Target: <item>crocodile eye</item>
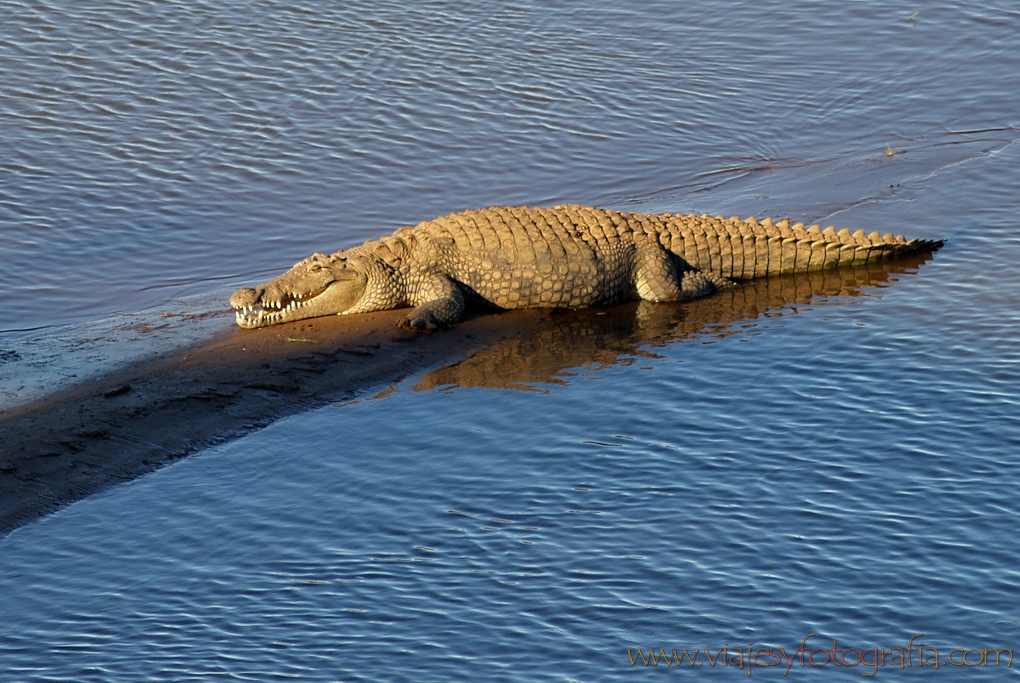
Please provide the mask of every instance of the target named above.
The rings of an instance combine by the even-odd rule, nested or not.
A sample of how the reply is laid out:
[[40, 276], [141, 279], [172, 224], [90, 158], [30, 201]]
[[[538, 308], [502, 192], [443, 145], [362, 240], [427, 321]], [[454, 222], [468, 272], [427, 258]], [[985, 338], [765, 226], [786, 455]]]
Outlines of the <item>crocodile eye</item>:
[[310, 272], [319, 272], [322, 270], [322, 266], [317, 264], [310, 266]]

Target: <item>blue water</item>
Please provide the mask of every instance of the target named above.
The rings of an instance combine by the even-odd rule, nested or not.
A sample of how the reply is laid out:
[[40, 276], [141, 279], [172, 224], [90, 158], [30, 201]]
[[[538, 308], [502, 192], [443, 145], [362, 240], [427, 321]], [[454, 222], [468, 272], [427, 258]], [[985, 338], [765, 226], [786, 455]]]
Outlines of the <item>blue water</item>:
[[[815, 648], [903, 648], [910, 635], [939, 650], [1015, 647], [1020, 630], [1016, 495], [1019, 393], [1009, 361], [946, 356], [898, 318], [900, 306], [941, 317], [919, 275], [873, 300], [835, 300], [745, 327], [739, 334], [655, 348], [658, 358], [580, 371], [567, 385], [535, 384], [541, 391], [470, 389], [412, 392], [413, 378], [388, 397], [306, 413], [79, 504], [11, 535], [3, 546], [1, 581], [10, 588], [0, 602], [7, 619], [0, 656], [17, 680], [414, 680], [618, 680], [637, 675], [626, 648], [785, 647], [791, 654], [806, 634], [817, 633]], [[867, 670], [797, 667], [789, 676], [843, 680]], [[1004, 680], [1014, 669], [969, 669], [965, 680]], [[702, 665], [701, 676], [722, 681], [737, 671]], [[951, 335], [966, 336], [966, 324], [949, 324]], [[877, 675], [899, 681], [901, 672], [882, 668]]]
[[[1, 0], [0, 289], [3, 369], [27, 386], [49, 367], [16, 360], [41, 347], [85, 373], [89, 356], [66, 345], [83, 325], [218, 293], [278, 270], [313, 251], [339, 248], [448, 211], [483, 205], [575, 201], [618, 208], [772, 216], [950, 240], [934, 259], [854, 295], [827, 296], [627, 354], [611, 363], [593, 350], [553, 377], [530, 376], [530, 391], [433, 383], [426, 371], [376, 398], [301, 414], [71, 506], [0, 540], [0, 669], [3, 681], [604, 681], [693, 676], [686, 666], [644, 665], [635, 650], [799, 647], [873, 649], [937, 647], [941, 667], [875, 668], [883, 680], [1014, 680], [1020, 665], [953, 666], [945, 661], [993, 648], [1020, 651], [1020, 513], [1016, 493], [1020, 472], [1020, 276], [1020, 154], [1012, 143], [1020, 120], [1020, 14], [1009, 3], [679, 3], [511, 5], [496, 3], [203, 4], [120, 2], [91, 7]], [[698, 680], [781, 679], [784, 667], [711, 665], [701, 652]], [[785, 678], [858, 681], [870, 666], [801, 666], [798, 659]]]
[[[626, 7], [614, 2], [538, 3], [384, 1], [332, 3], [152, 2], [117, 0], [97, 6], [69, 2], [2, 0], [0, 115], [0, 226], [2, 331], [47, 329], [158, 305], [163, 300], [273, 273], [316, 250], [350, 246], [401, 226], [469, 207], [574, 202], [634, 208], [660, 197], [675, 211], [802, 214], [812, 222], [834, 211], [826, 196], [712, 191], [730, 181], [828, 161], [884, 163], [887, 145], [910, 155], [953, 132], [1015, 125], [1020, 77], [1015, 8], [1009, 3], [937, 3], [920, 11], [911, 3], [706, 2], [694, 7], [666, 0]], [[899, 176], [840, 202], [912, 193]], [[961, 222], [949, 214], [930, 226], [941, 235]]]

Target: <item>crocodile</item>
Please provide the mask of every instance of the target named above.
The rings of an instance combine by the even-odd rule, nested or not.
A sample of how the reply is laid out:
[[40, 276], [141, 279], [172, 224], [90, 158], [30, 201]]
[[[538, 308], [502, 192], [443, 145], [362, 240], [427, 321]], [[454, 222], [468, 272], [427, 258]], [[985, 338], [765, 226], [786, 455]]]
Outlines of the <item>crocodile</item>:
[[889, 234], [854, 232], [768, 219], [672, 214], [651, 215], [564, 204], [552, 208], [494, 207], [457, 213], [396, 230], [395, 234], [329, 255], [314, 253], [280, 276], [255, 288], [240, 288], [230, 299], [239, 327], [256, 328], [320, 316], [413, 307], [397, 324], [404, 328], [432, 330], [460, 321], [467, 302], [482, 301], [503, 309], [598, 307], [635, 299], [657, 302], [677, 301], [703, 296], [752, 278], [868, 263], [940, 248], [942, 240], [907, 239]]

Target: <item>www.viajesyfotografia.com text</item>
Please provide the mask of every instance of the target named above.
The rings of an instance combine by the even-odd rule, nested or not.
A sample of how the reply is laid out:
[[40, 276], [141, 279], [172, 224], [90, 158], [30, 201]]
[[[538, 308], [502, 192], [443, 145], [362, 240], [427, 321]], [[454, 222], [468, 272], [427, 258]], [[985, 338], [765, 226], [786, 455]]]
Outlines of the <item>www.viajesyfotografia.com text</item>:
[[1013, 657], [1012, 649], [974, 648], [953, 648], [948, 650], [924, 645], [923, 641], [914, 642], [924, 633], [913, 634], [905, 647], [860, 649], [854, 648], [841, 649], [835, 639], [828, 649], [807, 644], [817, 633], [811, 633], [804, 637], [800, 645], [790, 653], [779, 647], [755, 647], [749, 642], [746, 647], [731, 646], [727, 643], [714, 651], [708, 648], [672, 648], [668, 651], [664, 648], [626, 649], [631, 666], [697, 666], [701, 665], [734, 667], [750, 676], [754, 666], [764, 669], [782, 666], [784, 677], [794, 666], [807, 667], [835, 666], [842, 667], [863, 667], [862, 676], [874, 676], [882, 666], [891, 668], [957, 666], [1011, 666]]

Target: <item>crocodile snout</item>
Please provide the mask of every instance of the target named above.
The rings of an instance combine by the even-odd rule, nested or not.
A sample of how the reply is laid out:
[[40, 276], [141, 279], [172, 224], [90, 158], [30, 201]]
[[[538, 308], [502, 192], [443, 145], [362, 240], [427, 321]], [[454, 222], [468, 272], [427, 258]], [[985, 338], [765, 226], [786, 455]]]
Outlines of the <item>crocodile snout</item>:
[[260, 293], [251, 288], [241, 288], [230, 298], [230, 305], [234, 308], [242, 308], [246, 306], [250, 306], [255, 304], [259, 301]]

